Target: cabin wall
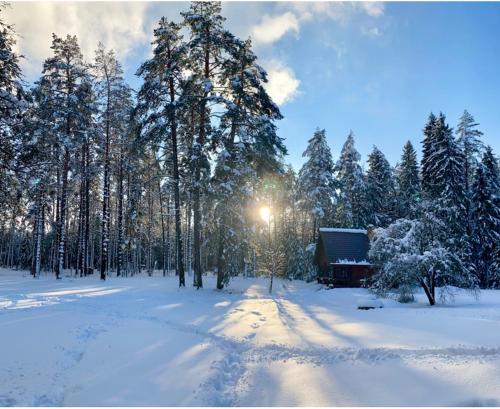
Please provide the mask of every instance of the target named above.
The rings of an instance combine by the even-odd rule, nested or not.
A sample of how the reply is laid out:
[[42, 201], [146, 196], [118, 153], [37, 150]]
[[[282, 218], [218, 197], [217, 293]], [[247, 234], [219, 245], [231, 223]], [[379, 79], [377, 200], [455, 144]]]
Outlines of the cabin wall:
[[371, 266], [359, 265], [332, 265], [327, 267], [318, 278], [322, 281], [326, 283], [331, 280], [336, 287], [361, 287], [363, 280], [371, 277], [373, 273]]

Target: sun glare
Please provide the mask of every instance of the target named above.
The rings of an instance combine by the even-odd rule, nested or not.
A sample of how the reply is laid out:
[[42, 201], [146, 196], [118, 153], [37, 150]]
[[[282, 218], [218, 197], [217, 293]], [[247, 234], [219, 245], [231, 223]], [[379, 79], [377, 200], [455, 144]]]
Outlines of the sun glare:
[[262, 219], [264, 221], [267, 223], [269, 223], [271, 212], [270, 208], [266, 206], [260, 208], [259, 212]]

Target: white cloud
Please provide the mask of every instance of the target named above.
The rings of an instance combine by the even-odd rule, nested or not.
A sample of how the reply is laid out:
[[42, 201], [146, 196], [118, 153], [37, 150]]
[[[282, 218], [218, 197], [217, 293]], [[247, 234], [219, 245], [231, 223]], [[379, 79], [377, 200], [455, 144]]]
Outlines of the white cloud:
[[289, 31], [299, 32], [299, 23], [297, 17], [291, 12], [287, 12], [277, 16], [264, 15], [261, 20], [260, 24], [253, 26], [251, 33], [252, 39], [257, 43], [272, 43], [283, 37]]
[[[311, 1], [309, 2], [287, 2], [279, 3], [277, 8], [281, 13], [273, 16], [266, 14], [263, 16], [258, 24], [251, 26], [250, 31], [252, 38], [256, 44], [271, 44], [279, 40], [289, 32], [299, 33], [301, 24], [309, 23], [319, 19], [329, 19], [338, 22], [342, 24], [346, 24], [356, 16], [367, 16], [370, 18], [376, 18], [381, 17], [384, 13], [384, 3], [380, 2], [339, 2]], [[372, 31], [371, 35], [378, 35], [381, 33]]]
[[364, 10], [369, 16], [374, 17], [379, 17], [383, 15], [384, 13], [384, 9], [385, 7], [383, 2], [357, 2], [359, 3], [354, 3], [356, 4]]
[[87, 59], [92, 59], [99, 40], [103, 42], [107, 48], [114, 49], [118, 57], [123, 58], [132, 51], [137, 42], [144, 42], [148, 40], [148, 36], [144, 29], [144, 22], [148, 3], [128, 2], [80, 2], [76, 3], [58, 2], [21, 2], [13, 3], [11, 8], [6, 10], [6, 20], [15, 25], [15, 29], [21, 36], [18, 40], [19, 51], [27, 57], [23, 63], [23, 67], [28, 75], [35, 75], [41, 72], [43, 61], [52, 54], [50, 48], [53, 33], [64, 38], [68, 33], [77, 35], [82, 52]]
[[271, 97], [278, 105], [282, 105], [293, 100], [297, 93], [298, 95], [300, 82], [296, 77], [292, 69], [281, 62], [277, 60], [271, 60], [262, 62], [263, 67], [267, 70], [269, 82], [264, 86]]

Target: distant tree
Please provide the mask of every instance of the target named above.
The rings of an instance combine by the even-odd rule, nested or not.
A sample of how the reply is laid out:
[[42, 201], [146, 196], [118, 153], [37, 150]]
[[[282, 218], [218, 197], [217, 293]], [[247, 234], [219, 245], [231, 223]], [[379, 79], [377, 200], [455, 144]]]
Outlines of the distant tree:
[[500, 263], [499, 257], [500, 229], [500, 186], [498, 174], [498, 165], [490, 147], [487, 147], [481, 163], [477, 167], [476, 173], [472, 187], [472, 224], [474, 227], [472, 235], [473, 239], [473, 258], [475, 270], [482, 288], [493, 287], [500, 287], [500, 271], [497, 270]]
[[398, 166], [396, 171], [397, 185], [397, 198], [398, 216], [405, 218], [413, 218], [415, 215], [417, 205], [421, 197], [419, 170], [416, 153], [410, 141], [409, 141], [404, 145], [401, 161]]
[[335, 175], [338, 181], [340, 193], [338, 200], [336, 212], [336, 220], [339, 226], [344, 227], [357, 227], [361, 228], [366, 226], [365, 197], [366, 183], [363, 171], [359, 163], [361, 156], [354, 146], [354, 136], [351, 130], [341, 151], [340, 157], [335, 166]]
[[435, 142], [435, 128], [437, 119], [435, 115], [431, 112], [428, 118], [427, 124], [425, 126], [423, 131], [424, 135], [424, 138], [422, 142], [421, 178], [422, 192], [428, 197], [435, 196], [436, 194], [434, 187], [434, 176], [431, 170], [432, 164], [431, 158], [436, 149]]
[[470, 257], [470, 239], [464, 221], [467, 217], [466, 204], [464, 162], [464, 155], [453, 136], [452, 130], [445, 122], [445, 116], [441, 113], [436, 122], [434, 130], [434, 152], [429, 159], [431, 163], [429, 170], [433, 180], [434, 194], [438, 194], [433, 200], [435, 214], [443, 220], [447, 235], [448, 247], [451, 251], [456, 251], [464, 262]]
[[476, 128], [479, 124], [474, 119], [472, 115], [466, 110], [464, 110], [456, 129], [457, 140], [458, 144], [464, 155], [465, 159], [464, 163], [465, 183], [465, 188], [466, 192], [470, 193], [470, 186], [474, 177], [474, 171], [478, 161], [478, 155], [485, 149], [482, 142], [479, 138], [484, 134]]
[[374, 146], [373, 150], [368, 157], [368, 169], [366, 175], [366, 191], [367, 223], [381, 227], [385, 227], [391, 222], [394, 217], [395, 211], [395, 182], [392, 168], [382, 152], [378, 148]]
[[308, 145], [302, 156], [307, 158], [299, 172], [298, 179], [298, 187], [302, 205], [309, 214], [313, 222], [311, 240], [315, 241], [318, 227], [323, 223], [331, 223], [333, 210], [333, 201], [335, 193], [335, 183], [333, 175], [334, 165], [330, 149], [326, 139], [325, 131], [318, 128], [315, 132], [313, 137], [308, 141]]

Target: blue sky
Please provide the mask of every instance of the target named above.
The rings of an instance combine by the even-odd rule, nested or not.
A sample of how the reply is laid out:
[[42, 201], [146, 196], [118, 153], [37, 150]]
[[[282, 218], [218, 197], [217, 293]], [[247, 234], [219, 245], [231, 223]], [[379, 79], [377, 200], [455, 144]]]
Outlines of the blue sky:
[[[279, 135], [285, 137], [289, 152], [288, 160], [297, 168], [303, 163], [301, 156], [316, 127], [325, 128], [335, 160], [347, 134], [352, 129], [364, 161], [374, 145], [378, 145], [394, 166], [399, 158], [403, 145], [409, 138], [420, 151], [421, 132], [430, 111], [445, 113], [451, 126], [455, 126], [464, 108], [474, 115], [484, 133], [484, 139], [498, 154], [500, 146], [500, 3], [350, 3], [232, 2], [222, 4], [228, 28], [241, 37], [251, 36], [261, 63], [270, 73], [269, 91], [279, 104], [285, 117], [279, 124]], [[133, 73], [150, 52], [149, 44], [154, 26], [162, 15], [175, 20], [188, 3], [167, 2], [141, 3], [14, 3], [5, 18], [15, 24], [20, 36], [19, 49], [27, 57], [23, 65], [28, 81], [39, 76], [43, 59], [50, 55], [50, 32], [78, 34], [85, 55], [90, 59], [99, 39], [116, 50], [125, 67], [127, 79], [136, 88], [140, 83]]]

